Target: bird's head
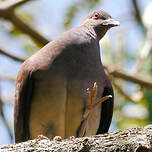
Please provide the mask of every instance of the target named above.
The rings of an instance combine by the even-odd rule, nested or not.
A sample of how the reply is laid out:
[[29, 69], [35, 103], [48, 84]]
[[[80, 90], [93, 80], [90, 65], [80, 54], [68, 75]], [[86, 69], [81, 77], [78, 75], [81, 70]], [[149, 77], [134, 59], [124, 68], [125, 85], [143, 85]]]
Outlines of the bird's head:
[[84, 25], [93, 27], [96, 33], [100, 40], [103, 36], [104, 36], [108, 29], [112, 28], [110, 27], [118, 26], [120, 25], [119, 22], [114, 19], [106, 12], [102, 10], [98, 10], [94, 11], [87, 16], [82, 22], [81, 25]]

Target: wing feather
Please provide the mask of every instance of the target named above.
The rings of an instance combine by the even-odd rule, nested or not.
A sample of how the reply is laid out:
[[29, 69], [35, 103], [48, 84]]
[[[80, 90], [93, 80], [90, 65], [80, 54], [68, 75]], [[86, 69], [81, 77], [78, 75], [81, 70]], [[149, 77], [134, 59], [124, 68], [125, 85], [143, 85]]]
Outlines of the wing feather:
[[107, 95], [112, 95], [112, 98], [107, 101], [103, 102], [101, 106], [101, 113], [100, 124], [98, 129], [97, 134], [102, 134], [108, 132], [111, 122], [113, 114], [114, 98], [114, 93], [112, 87], [105, 87], [103, 93], [102, 97], [103, 97]]
[[14, 114], [14, 122], [15, 138], [15, 142], [19, 142], [24, 141], [28, 139], [29, 139], [29, 130], [28, 121], [30, 113], [30, 99], [32, 94], [33, 88], [33, 80], [32, 80], [30, 72], [26, 70], [25, 65], [24, 63], [18, 75], [16, 85], [15, 97]]

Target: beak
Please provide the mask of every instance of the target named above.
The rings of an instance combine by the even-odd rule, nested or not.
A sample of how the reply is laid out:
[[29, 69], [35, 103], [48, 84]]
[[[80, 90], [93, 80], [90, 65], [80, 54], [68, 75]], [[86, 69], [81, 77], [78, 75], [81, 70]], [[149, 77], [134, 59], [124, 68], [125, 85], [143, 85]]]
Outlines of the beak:
[[115, 26], [119, 26], [120, 24], [118, 21], [112, 18], [110, 18], [108, 19], [104, 21], [103, 21], [102, 25], [105, 26], [114, 27]]

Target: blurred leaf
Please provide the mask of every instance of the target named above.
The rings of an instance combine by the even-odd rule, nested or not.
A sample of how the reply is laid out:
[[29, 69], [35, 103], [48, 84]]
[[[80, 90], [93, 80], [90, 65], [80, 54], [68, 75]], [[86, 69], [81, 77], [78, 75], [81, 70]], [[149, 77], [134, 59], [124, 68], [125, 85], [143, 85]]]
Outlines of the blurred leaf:
[[147, 101], [148, 105], [149, 113], [149, 119], [152, 123], [152, 91], [150, 90], [145, 90], [144, 94], [145, 92], [145, 97]]
[[149, 123], [145, 120], [138, 119], [132, 118], [123, 117], [125, 118], [121, 120], [118, 122], [118, 126], [120, 130], [121, 128], [121, 130], [131, 128], [143, 126], [147, 125]]
[[31, 13], [25, 12], [20, 12], [20, 14], [17, 14], [21, 20], [22, 19], [25, 23], [25, 21], [28, 22], [29, 22], [33, 20], [33, 17]]
[[96, 5], [97, 4], [101, 1], [99, 0], [84, 0], [82, 1], [80, 0], [78, 1], [70, 6], [71, 7], [67, 10], [66, 17], [64, 24], [64, 27], [67, 28], [69, 27], [73, 20], [76, 14], [77, 13], [81, 11], [83, 9], [91, 9], [95, 7]]
[[151, 51], [149, 59], [150, 57], [150, 70], [149, 70], [152, 75], [152, 49]]
[[91, 9], [95, 7], [96, 4], [100, 2], [100, 0], [86, 0], [87, 5], [88, 3], [88, 8], [92, 8]]
[[37, 47], [33, 45], [28, 44], [24, 46], [24, 48], [26, 51], [28, 56], [30, 56], [35, 52], [37, 51]]
[[1, 115], [3, 103], [0, 97], [0, 115]]
[[23, 34], [18, 28], [14, 27], [10, 32], [12, 34], [16, 36], [22, 35]]
[[70, 24], [76, 13], [76, 11], [79, 9], [75, 6], [72, 6], [68, 11], [66, 15], [67, 17], [66, 22], [65, 20], [64, 27], [67, 28], [68, 28]]
[[113, 116], [115, 119], [115, 120], [119, 121], [123, 119], [124, 117], [120, 108], [116, 107], [118, 108], [115, 108], [113, 115]]

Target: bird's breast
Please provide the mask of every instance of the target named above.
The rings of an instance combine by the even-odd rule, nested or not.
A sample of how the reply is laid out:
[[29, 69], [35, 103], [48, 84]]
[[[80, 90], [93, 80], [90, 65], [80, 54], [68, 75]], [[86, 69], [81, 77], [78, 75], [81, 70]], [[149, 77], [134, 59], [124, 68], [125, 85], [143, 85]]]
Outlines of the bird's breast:
[[[29, 124], [31, 138], [36, 138], [40, 133], [49, 137], [53, 137], [58, 135], [64, 138], [71, 136], [77, 136], [77, 132], [82, 120], [83, 113], [85, 108], [87, 95], [86, 91], [88, 87], [92, 88], [94, 82], [101, 84], [100, 73], [95, 67], [93, 69], [93, 63], [91, 63], [92, 67], [88, 64], [88, 59], [87, 62], [83, 61], [83, 66], [78, 59], [73, 60], [75, 61], [69, 61], [65, 58], [66, 63], [62, 63], [62, 60], [56, 60], [50, 69], [43, 71], [38, 71], [34, 76], [34, 78], [37, 83], [34, 84], [34, 88], [33, 93], [31, 104], [30, 123]], [[93, 113], [90, 117], [88, 129], [87, 134], [88, 135], [96, 134], [96, 132], [99, 126], [100, 118], [100, 107], [98, 107]], [[101, 94], [102, 90], [101, 88], [98, 97], [98, 99]], [[72, 62], [76, 62], [77, 65], [73, 65]]]

